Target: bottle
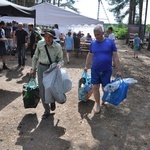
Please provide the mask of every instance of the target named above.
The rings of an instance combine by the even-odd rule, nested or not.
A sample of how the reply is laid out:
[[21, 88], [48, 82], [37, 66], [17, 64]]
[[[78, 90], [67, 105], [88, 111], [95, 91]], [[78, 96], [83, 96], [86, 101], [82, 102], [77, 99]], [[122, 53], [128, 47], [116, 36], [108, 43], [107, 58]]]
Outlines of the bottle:
[[82, 88], [86, 87], [85, 86], [82, 82], [81, 87]]

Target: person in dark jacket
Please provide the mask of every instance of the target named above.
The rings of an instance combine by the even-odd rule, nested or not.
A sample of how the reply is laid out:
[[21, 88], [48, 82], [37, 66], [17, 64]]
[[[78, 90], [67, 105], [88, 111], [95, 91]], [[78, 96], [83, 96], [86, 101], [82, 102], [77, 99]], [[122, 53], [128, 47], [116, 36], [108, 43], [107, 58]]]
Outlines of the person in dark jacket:
[[0, 57], [2, 60], [3, 64], [3, 68], [1, 69], [9, 69], [6, 65], [5, 63], [6, 61], [5, 57], [6, 53], [5, 40], [6, 42], [5, 33], [5, 32], [3, 28], [5, 24], [4, 21], [1, 21], [0, 24]]
[[30, 50], [31, 58], [33, 57], [35, 50], [35, 43], [36, 39], [33, 27], [35, 26], [31, 23], [29, 23], [28, 26], [29, 34], [29, 38], [28, 49]]
[[26, 32], [23, 28], [23, 24], [21, 23], [19, 23], [18, 26], [18, 28], [15, 33], [15, 43], [17, 44], [18, 58], [18, 67], [24, 69], [25, 65], [25, 50], [27, 47], [27, 41], [28, 35], [27, 30]]
[[76, 52], [77, 56], [78, 58], [78, 53], [81, 49], [80, 44], [80, 39], [74, 31], [73, 35], [74, 45], [74, 49], [77, 53]]

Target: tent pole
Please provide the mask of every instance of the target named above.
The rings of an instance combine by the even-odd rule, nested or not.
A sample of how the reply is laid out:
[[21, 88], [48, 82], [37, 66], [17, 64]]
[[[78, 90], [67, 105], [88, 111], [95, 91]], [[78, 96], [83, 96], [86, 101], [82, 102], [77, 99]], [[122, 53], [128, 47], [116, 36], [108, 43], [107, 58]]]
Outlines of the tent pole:
[[36, 28], [36, 10], [34, 10], [34, 25]]

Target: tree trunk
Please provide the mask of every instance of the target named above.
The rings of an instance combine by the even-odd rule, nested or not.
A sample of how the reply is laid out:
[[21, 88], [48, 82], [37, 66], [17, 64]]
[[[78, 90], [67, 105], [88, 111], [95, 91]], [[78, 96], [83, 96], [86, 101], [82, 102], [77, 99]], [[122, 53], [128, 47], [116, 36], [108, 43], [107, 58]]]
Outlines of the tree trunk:
[[[146, 8], [145, 21], [145, 27], [146, 29], [146, 24], [147, 14], [148, 4], [148, 0], [146, 0]], [[149, 50], [150, 52], [150, 31], [149, 33], [148, 45], [147, 50]], [[144, 32], [145, 34], [145, 31]]]
[[135, 24], [135, 19], [136, 7], [136, 0], [134, 0], [133, 3], [133, 15], [132, 20], [133, 18], [133, 24]]
[[150, 52], [150, 31], [149, 33], [149, 37], [147, 50], [149, 50]]
[[53, 5], [55, 5], [56, 1], [54, 0], [53, 1]]
[[62, 0], [58, 0], [58, 8], [60, 5], [60, 1]]
[[130, 4], [129, 8], [130, 6], [129, 11], [129, 24], [132, 24], [132, 20], [133, 12], [133, 6], [132, 8], [133, 3], [132, 5], [133, 0], [130, 0]]
[[[129, 23], [127, 24], [134, 24], [135, 20], [134, 22], [135, 16], [135, 11], [136, 5], [135, 7], [136, 1], [137, 0], [130, 0], [130, 3], [129, 8], [130, 6], [129, 11]], [[129, 27], [128, 30], [127, 34], [126, 45], [128, 43], [129, 33]]]
[[[142, 32], [140, 31], [144, 31], [142, 29], [142, 18], [143, 4], [143, 0], [139, 0], [139, 35], [140, 39], [142, 36]], [[143, 39], [142, 38], [142, 40], [143, 40]]]

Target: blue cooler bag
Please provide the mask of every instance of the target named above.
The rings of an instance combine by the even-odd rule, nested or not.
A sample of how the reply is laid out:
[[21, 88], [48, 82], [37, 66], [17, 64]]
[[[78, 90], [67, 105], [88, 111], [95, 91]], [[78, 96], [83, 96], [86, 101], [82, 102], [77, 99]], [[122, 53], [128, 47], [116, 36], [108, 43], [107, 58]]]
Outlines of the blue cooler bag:
[[126, 100], [127, 94], [127, 92], [129, 87], [129, 83], [124, 82], [122, 79], [115, 79], [115, 80], [105, 86], [104, 91], [102, 98], [102, 100], [107, 102], [116, 106], [121, 103], [125, 98]]
[[78, 99], [85, 102], [89, 99], [92, 94], [92, 90], [91, 77], [92, 76], [88, 75], [86, 71], [84, 71], [78, 83]]

